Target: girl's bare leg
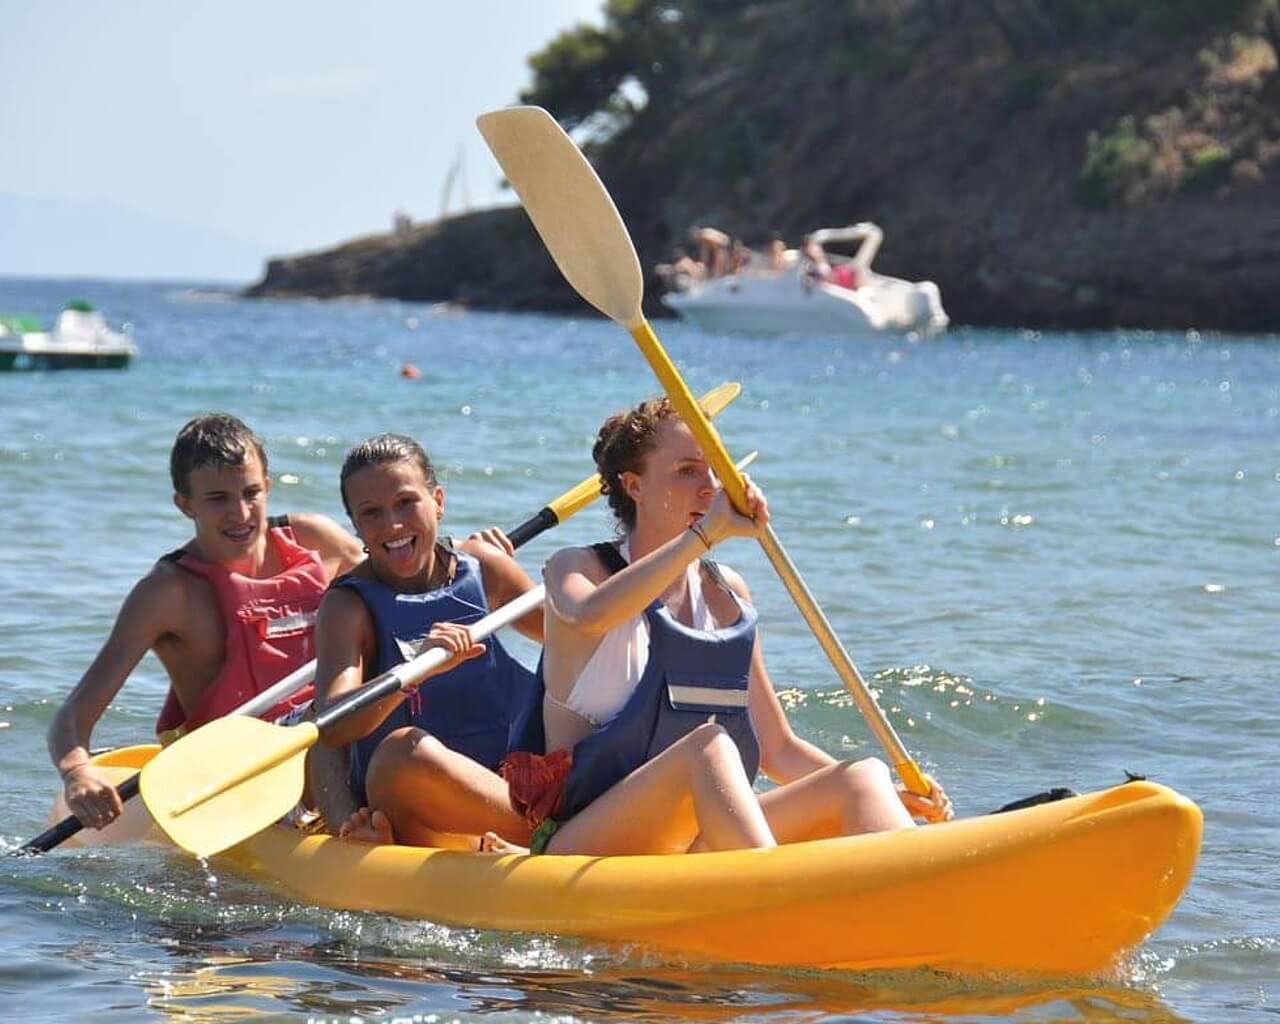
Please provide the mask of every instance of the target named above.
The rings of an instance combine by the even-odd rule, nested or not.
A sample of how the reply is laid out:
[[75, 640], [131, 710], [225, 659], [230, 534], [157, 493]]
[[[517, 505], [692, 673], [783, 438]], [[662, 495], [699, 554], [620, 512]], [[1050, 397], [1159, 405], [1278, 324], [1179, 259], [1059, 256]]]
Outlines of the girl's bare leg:
[[686, 852], [695, 836], [701, 836], [710, 850], [770, 847], [776, 844], [764, 814], [748, 780], [735, 744], [721, 726], [708, 723], [698, 727], [652, 760], [637, 769], [561, 827], [551, 838], [546, 852], [603, 855]]
[[778, 841], [784, 843], [913, 827], [914, 823], [897, 793], [888, 767], [876, 757], [854, 762], [839, 762], [760, 796], [760, 804]]
[[398, 842], [413, 845], [477, 849], [479, 837], [489, 830], [512, 842], [527, 844], [532, 835], [522, 816], [512, 807], [507, 784], [496, 774], [462, 754], [452, 750], [431, 735], [417, 728], [403, 728], [389, 734], [379, 745], [370, 762], [366, 785], [370, 805], [386, 814]]

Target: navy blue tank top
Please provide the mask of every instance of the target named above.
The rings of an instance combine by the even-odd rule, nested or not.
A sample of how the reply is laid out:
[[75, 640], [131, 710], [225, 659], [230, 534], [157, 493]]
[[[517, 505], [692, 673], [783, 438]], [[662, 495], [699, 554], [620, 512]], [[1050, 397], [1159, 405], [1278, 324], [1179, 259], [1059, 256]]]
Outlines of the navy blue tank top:
[[[447, 746], [495, 771], [508, 750], [512, 724], [534, 687], [535, 676], [507, 651], [496, 634], [485, 639], [486, 653], [422, 684], [418, 700], [406, 700], [373, 732], [351, 746], [351, 787], [360, 803], [367, 803], [365, 780], [370, 759], [379, 744], [390, 732], [410, 725], [429, 732]], [[373, 619], [377, 640], [376, 674], [380, 674], [414, 657], [417, 643], [439, 622], [473, 623], [489, 613], [479, 563], [469, 555], [457, 551], [456, 575], [447, 585], [424, 593], [401, 593], [376, 580], [353, 575], [341, 576], [332, 586], [353, 589], [361, 596]]]

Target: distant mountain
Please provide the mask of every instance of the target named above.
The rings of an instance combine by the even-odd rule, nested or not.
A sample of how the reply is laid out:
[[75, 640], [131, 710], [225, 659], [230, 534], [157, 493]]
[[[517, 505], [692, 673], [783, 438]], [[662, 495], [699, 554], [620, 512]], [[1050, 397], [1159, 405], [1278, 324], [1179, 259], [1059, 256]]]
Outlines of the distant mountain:
[[261, 273], [269, 246], [222, 235], [208, 229], [164, 220], [145, 213], [108, 203], [38, 199], [0, 194], [0, 274], [192, 280], [250, 281]]

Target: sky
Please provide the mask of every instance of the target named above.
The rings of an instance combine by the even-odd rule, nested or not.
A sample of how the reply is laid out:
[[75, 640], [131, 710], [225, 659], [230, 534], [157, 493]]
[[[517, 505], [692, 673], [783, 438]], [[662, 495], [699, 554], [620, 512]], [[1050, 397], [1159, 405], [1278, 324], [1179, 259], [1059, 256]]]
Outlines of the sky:
[[388, 229], [397, 208], [420, 220], [438, 217], [448, 172], [461, 151], [463, 172], [453, 189], [450, 213], [462, 210], [464, 177], [471, 208], [513, 201], [498, 188], [499, 172], [473, 125], [476, 114], [512, 103], [532, 81], [526, 58], [564, 29], [585, 20], [599, 24], [602, 0], [485, 0], [473, 3], [385, 0], [360, 5], [322, 0], [222, 0], [36, 3], [0, 0], [0, 274], [253, 279], [264, 257], [326, 247], [355, 236]]

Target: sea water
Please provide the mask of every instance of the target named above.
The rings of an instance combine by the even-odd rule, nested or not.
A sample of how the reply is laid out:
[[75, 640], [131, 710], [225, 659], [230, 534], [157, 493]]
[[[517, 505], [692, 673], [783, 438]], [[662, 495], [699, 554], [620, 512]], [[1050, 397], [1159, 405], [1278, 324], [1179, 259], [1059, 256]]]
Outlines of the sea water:
[[[301, 906], [253, 881], [153, 850], [99, 849], [0, 861], [0, 986], [8, 1014], [24, 1020], [493, 1019], [1263, 1021], [1280, 1015], [1280, 670], [1280, 338], [1132, 331], [1067, 334], [958, 328], [939, 338], [723, 338], [663, 320], [657, 330], [695, 392], [735, 379], [745, 390], [719, 423], [730, 452], [760, 451], [753, 473], [768, 495], [776, 530], [910, 750], [947, 787], [961, 814], [975, 814], [1056, 784], [1091, 790], [1140, 772], [1191, 796], [1205, 811], [1204, 847], [1196, 874], [1174, 916], [1110, 975], [1082, 980], [960, 979], [928, 971], [874, 974], [709, 967], [639, 949], [472, 930]], [[655, 382], [625, 331], [601, 319], [467, 313], [409, 303], [243, 301], [228, 293], [173, 285], [0, 279], [0, 308], [52, 318], [67, 298], [86, 298], [131, 329], [142, 354], [128, 371], [0, 374], [0, 764], [8, 792], [0, 834], [10, 848], [41, 829], [57, 783], [43, 740], [55, 708], [97, 652], [128, 589], [160, 555], [189, 539], [189, 526], [172, 505], [166, 455], [179, 426], [202, 411], [229, 410], [252, 424], [269, 446], [273, 512], [318, 511], [342, 519], [336, 476], [346, 448], [376, 431], [399, 430], [421, 439], [441, 467], [450, 532], [516, 524], [591, 472], [590, 442], [603, 417], [655, 391]], [[759, 550], [735, 540], [715, 553], [746, 575], [759, 608], [768, 667], [801, 734], [841, 758], [880, 753]], [[148, 656], [94, 730], [95, 746], [147, 741], [166, 682]], [[601, 505], [532, 543], [519, 556], [533, 574], [555, 547], [607, 538], [612, 527]]]

